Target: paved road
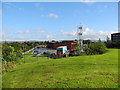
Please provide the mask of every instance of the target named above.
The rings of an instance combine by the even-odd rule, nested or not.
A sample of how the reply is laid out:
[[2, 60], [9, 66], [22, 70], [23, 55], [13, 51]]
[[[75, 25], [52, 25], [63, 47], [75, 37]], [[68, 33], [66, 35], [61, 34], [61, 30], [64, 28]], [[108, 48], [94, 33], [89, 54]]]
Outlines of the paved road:
[[27, 51], [22, 53], [23, 55], [28, 53], [36, 48], [36, 47], [33, 48]]

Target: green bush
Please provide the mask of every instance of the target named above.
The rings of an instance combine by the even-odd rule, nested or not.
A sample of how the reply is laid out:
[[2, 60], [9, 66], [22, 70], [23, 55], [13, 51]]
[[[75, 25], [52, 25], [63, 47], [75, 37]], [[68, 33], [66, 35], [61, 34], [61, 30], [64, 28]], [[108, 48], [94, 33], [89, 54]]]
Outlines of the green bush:
[[88, 44], [90, 45], [84, 46], [84, 50], [87, 55], [91, 55], [102, 54], [106, 52], [106, 47], [104, 43], [102, 42], [96, 42], [92, 43]]
[[15, 48], [7, 44], [3, 44], [2, 49], [2, 60], [7, 61], [17, 61], [18, 59], [23, 57], [22, 52], [21, 50], [17, 49], [15, 51]]

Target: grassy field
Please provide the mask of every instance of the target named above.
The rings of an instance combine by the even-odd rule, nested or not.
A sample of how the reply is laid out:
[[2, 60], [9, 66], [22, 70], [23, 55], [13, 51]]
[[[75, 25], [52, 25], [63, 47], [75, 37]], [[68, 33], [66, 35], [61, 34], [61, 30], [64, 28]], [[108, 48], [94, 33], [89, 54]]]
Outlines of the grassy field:
[[59, 59], [52, 59], [45, 57], [30, 57], [30, 55], [26, 55], [25, 57], [26, 63], [24, 64], [18, 65], [15, 67], [3, 73], [3, 88], [46, 88], [117, 88], [118, 86], [118, 49], [109, 49], [107, 53], [100, 55], [82, 56], [71, 57]]

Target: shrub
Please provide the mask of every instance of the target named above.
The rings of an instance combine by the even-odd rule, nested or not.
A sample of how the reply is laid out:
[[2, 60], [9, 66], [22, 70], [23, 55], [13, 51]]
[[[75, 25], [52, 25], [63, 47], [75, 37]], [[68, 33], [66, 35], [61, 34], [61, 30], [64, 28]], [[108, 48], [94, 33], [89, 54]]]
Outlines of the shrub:
[[74, 48], [75, 56], [80, 56], [81, 54], [81, 50], [80, 43], [77, 43], [77, 45], [75, 49]]
[[2, 54], [3, 58], [2, 60], [7, 61], [17, 61], [18, 59], [23, 57], [21, 49], [20, 51], [19, 49], [15, 50], [15, 48], [6, 44], [3, 44], [2, 50]]
[[89, 45], [85, 46], [84, 45], [84, 50], [87, 55], [91, 55], [102, 54], [106, 52], [106, 47], [104, 43], [100, 41], [101, 42], [90, 43]]

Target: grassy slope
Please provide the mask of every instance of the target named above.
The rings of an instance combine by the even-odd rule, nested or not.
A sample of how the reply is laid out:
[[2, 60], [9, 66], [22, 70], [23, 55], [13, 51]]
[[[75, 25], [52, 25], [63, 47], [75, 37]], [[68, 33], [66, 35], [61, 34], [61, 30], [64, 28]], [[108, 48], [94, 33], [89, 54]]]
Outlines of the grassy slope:
[[78, 88], [76, 87], [83, 88], [115, 88], [117, 87], [118, 79], [118, 50], [116, 49], [109, 49], [109, 51], [105, 54], [100, 55], [84, 56], [71, 57], [67, 58], [57, 59], [51, 59], [44, 57], [28, 57], [31, 55], [27, 55], [25, 56], [26, 60], [26, 63], [21, 65], [17, 65], [15, 68], [11, 69], [7, 72], [3, 73], [3, 88], [28, 88], [26, 87], [33, 88], [70, 88], [68, 87], [74, 88]]

